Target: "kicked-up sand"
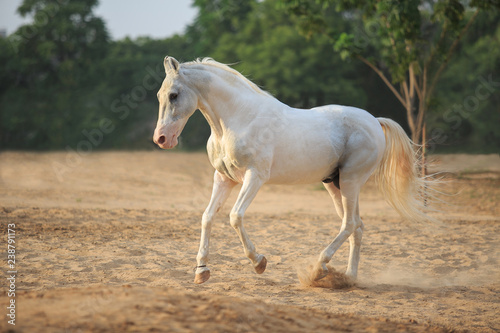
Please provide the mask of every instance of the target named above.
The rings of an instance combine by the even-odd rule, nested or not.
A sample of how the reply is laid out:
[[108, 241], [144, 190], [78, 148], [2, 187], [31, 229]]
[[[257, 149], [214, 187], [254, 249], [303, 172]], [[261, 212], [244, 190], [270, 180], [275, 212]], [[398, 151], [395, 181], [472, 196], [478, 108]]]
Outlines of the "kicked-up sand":
[[[3, 311], [0, 330], [4, 332], [393, 332], [495, 332], [500, 330], [500, 199], [500, 159], [498, 155], [444, 155], [435, 157], [435, 171], [448, 170], [446, 191], [454, 195], [441, 197], [449, 203], [437, 205], [439, 212], [432, 213], [441, 223], [416, 225], [402, 219], [385, 202], [371, 181], [362, 190], [360, 202], [361, 216], [365, 224], [358, 281], [341, 289], [316, 288], [300, 283], [297, 272], [303, 272], [337, 234], [340, 224], [329, 196], [320, 184], [301, 186], [264, 186], [248, 210], [244, 222], [252, 241], [269, 262], [263, 275], [255, 274], [229, 221], [228, 214], [237, 193], [237, 187], [213, 225], [210, 252], [211, 278], [201, 286], [193, 283], [200, 232], [201, 215], [210, 197], [213, 172], [205, 153], [152, 152], [105, 152], [79, 156], [67, 153], [0, 152], [0, 230], [3, 240], [4, 276], [8, 277], [7, 250], [8, 229], [15, 230], [15, 297], [9, 292], [10, 282], [6, 278], [0, 302]], [[346, 269], [349, 245], [347, 241], [334, 256], [331, 264], [339, 273]], [[15, 326], [10, 323], [8, 304], [15, 299]]]

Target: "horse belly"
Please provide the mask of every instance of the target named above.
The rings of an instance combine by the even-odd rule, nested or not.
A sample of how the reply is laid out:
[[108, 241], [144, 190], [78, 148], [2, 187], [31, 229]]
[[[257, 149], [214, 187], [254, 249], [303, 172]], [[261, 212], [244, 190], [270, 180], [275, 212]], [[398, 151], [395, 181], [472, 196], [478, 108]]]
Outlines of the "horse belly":
[[[305, 172], [295, 169], [291, 169], [286, 172], [273, 172], [267, 184], [308, 184], [317, 183], [326, 178], [330, 174], [331, 174], [335, 167], [330, 167], [313, 170], [309, 170]], [[285, 171], [283, 168], [279, 171]]]
[[276, 139], [272, 166], [268, 183], [279, 184], [303, 184], [319, 182], [331, 175], [338, 166], [339, 160], [344, 153], [348, 133], [345, 126], [345, 119], [349, 117], [344, 106], [326, 106], [309, 110], [292, 110], [283, 121], [283, 130], [276, 135]]
[[277, 184], [305, 184], [319, 182], [332, 173], [337, 166], [339, 158], [341, 154], [340, 149], [335, 143], [337, 140], [332, 137], [332, 133], [327, 131], [316, 131], [314, 137], [304, 138], [299, 142], [292, 144], [276, 146], [270, 176], [268, 183]]

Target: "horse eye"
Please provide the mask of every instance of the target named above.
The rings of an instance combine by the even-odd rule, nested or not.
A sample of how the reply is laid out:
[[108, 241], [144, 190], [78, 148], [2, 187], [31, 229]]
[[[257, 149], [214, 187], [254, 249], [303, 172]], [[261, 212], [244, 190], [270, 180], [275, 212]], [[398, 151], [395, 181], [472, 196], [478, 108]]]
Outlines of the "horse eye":
[[172, 93], [169, 95], [169, 99], [171, 102], [176, 100], [178, 96], [178, 94], [176, 93]]

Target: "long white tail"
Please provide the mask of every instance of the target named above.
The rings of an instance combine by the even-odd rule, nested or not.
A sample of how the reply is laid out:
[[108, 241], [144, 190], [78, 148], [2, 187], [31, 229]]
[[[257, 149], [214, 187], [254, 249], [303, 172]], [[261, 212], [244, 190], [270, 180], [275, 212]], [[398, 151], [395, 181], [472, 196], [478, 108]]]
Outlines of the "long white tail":
[[426, 188], [430, 186], [432, 182], [419, 175], [419, 170], [420, 156], [418, 148], [409, 138], [401, 126], [393, 120], [385, 118], [377, 118], [381, 125], [385, 133], [386, 145], [383, 158], [374, 175], [379, 187], [389, 204], [402, 216], [410, 220], [420, 222], [427, 220], [434, 220], [424, 213], [425, 209], [423, 199], [423, 194]]

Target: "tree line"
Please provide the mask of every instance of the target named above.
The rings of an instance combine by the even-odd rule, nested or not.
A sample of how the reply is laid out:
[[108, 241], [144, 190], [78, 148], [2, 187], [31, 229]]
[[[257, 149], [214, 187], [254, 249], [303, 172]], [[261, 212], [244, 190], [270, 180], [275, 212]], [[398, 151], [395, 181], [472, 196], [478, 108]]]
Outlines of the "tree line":
[[[18, 9], [19, 14], [31, 17], [32, 21], [0, 41], [0, 59], [4, 65], [0, 68], [0, 149], [69, 149], [87, 151], [102, 149], [152, 149], [151, 137], [157, 117], [158, 105], [156, 94], [164, 77], [162, 62], [165, 55], [171, 55], [182, 61], [189, 61], [199, 57], [212, 57], [218, 61], [231, 64], [250, 79], [285, 103], [297, 107], [306, 108], [327, 104], [351, 105], [365, 109], [375, 115], [393, 118], [405, 127], [416, 142], [422, 142], [422, 124], [426, 124], [427, 143], [433, 151], [498, 152], [500, 147], [500, 36], [500, 18], [498, 1], [446, 1], [264, 0], [193, 0], [199, 14], [183, 33], [161, 39], [144, 38], [111, 40], [104, 21], [93, 13], [98, 0], [25, 0]], [[211, 131], [200, 113], [196, 112], [180, 137], [183, 149], [198, 149], [204, 146]]]

